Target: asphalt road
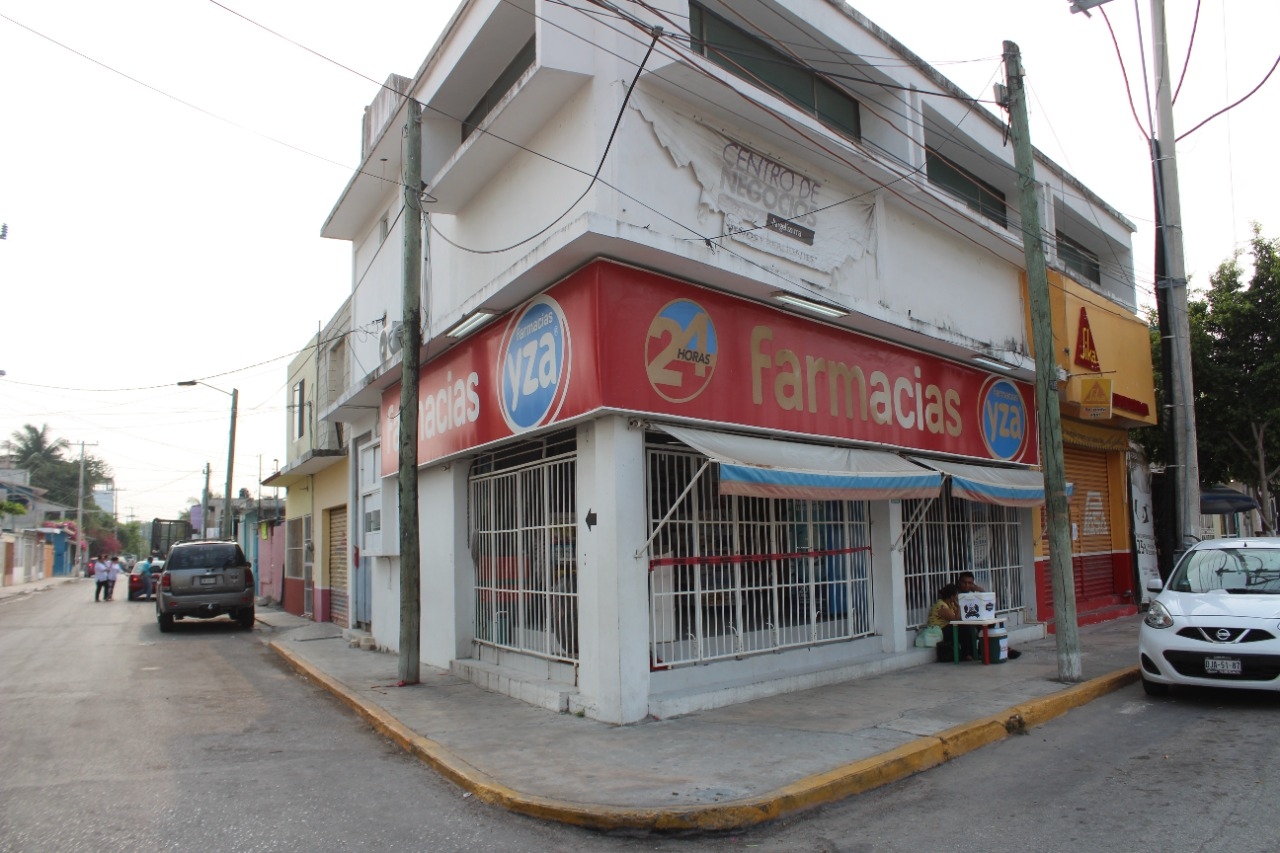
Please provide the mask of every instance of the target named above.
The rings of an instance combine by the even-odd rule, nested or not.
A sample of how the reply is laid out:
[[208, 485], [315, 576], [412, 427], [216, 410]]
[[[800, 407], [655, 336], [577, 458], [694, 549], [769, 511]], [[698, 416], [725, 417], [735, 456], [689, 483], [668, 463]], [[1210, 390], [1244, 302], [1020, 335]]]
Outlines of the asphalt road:
[[753, 853], [947, 851], [1271, 851], [1280, 835], [1280, 741], [1274, 737], [1280, 698], [1254, 694], [1186, 692], [1151, 700], [1135, 684], [1047, 724], [891, 786], [751, 832], [693, 838], [605, 836], [519, 817], [471, 799], [404, 754], [331, 698], [287, 672], [263, 643], [265, 627], [247, 633], [228, 621], [179, 623], [176, 633], [160, 635], [149, 602], [93, 603], [91, 584], [80, 580], [38, 594], [0, 601], [0, 851], [329, 851], [749, 851]]

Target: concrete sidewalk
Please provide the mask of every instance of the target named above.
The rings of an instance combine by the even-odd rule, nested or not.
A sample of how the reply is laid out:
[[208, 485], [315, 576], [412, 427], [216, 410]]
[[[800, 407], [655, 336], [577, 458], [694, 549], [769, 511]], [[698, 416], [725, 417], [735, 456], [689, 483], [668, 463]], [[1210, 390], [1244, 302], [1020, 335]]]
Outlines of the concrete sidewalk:
[[1084, 684], [1060, 684], [1053, 637], [1019, 645], [1022, 657], [1002, 665], [932, 664], [674, 718], [619, 727], [551, 712], [482, 689], [443, 671], [423, 666], [420, 686], [397, 687], [398, 657], [352, 647], [335, 626], [314, 623], [276, 611], [259, 609], [260, 630], [269, 631], [269, 645], [299, 672], [351, 706], [375, 728], [464, 789], [484, 800], [524, 814], [602, 830], [688, 831], [743, 828], [862, 792], [916, 773], [1036, 725], [1136, 680], [1137, 616], [1080, 629]]
[[[69, 576], [57, 576], [0, 586], [0, 600], [4, 600], [46, 591], [54, 587], [67, 583], [73, 583], [87, 579]], [[91, 580], [88, 587], [91, 594], [93, 590]]]

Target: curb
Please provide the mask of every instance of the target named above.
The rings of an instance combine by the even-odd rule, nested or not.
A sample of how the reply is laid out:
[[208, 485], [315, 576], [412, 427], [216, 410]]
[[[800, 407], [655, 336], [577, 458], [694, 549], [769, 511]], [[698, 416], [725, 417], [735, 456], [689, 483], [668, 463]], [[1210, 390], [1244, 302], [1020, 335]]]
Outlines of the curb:
[[363, 700], [356, 692], [315, 668], [311, 663], [273, 639], [268, 645], [305, 679], [319, 685], [356, 712], [376, 730], [453, 783], [487, 803], [531, 817], [602, 831], [686, 832], [740, 830], [853, 796], [932, 768], [977, 749], [1039, 725], [1136, 681], [1139, 677], [1137, 665], [1072, 686], [1048, 696], [1015, 705], [1003, 712], [974, 720], [826, 772], [809, 776], [759, 796], [710, 805], [669, 808], [637, 808], [568, 802], [522, 793], [502, 784], [439, 743], [413, 731], [381, 707]]

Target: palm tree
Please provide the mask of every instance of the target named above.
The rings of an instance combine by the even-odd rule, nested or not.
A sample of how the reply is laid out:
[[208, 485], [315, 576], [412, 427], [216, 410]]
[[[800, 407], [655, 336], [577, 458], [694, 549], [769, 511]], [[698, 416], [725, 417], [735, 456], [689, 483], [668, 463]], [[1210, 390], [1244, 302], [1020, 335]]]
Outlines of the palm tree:
[[70, 446], [65, 439], [50, 440], [48, 425], [42, 425], [39, 429], [27, 423], [22, 429], [14, 432], [11, 439], [3, 444], [4, 449], [11, 455], [18, 466], [29, 471], [34, 479], [42, 472], [59, 463], [67, 461], [62, 458], [62, 452]]

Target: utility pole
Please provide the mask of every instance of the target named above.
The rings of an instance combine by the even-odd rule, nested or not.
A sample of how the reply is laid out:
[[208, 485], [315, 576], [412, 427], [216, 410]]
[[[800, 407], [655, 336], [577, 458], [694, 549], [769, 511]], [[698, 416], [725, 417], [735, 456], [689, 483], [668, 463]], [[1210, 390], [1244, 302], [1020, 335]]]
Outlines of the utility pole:
[[76, 524], [77, 530], [77, 551], [76, 558], [80, 574], [84, 575], [86, 546], [83, 517], [84, 511], [85, 471], [85, 442], [81, 440], [80, 446], [79, 479], [78, 483]]
[[231, 395], [231, 408], [228, 452], [227, 459], [226, 492], [224, 499], [224, 517], [220, 526], [220, 538], [229, 539], [235, 536], [232, 509], [232, 499], [234, 455], [237, 419], [238, 389], [233, 388]]
[[199, 538], [205, 538], [208, 536], [209, 524], [208, 512], [209, 508], [209, 491], [210, 465], [207, 461], [204, 472], [205, 477], [200, 518], [200, 525]]
[[398, 473], [400, 543], [400, 623], [398, 673], [401, 685], [416, 684], [420, 682], [420, 624], [421, 616], [420, 547], [417, 450], [418, 430], [418, 381], [421, 341], [421, 258], [422, 254], [421, 163], [422, 130], [420, 104], [410, 96], [407, 100], [407, 125], [404, 173], [404, 221], [402, 307], [403, 318]]
[[1013, 41], [1003, 42], [1007, 81], [1006, 93], [996, 93], [1010, 113], [1010, 129], [1020, 193], [1022, 239], [1025, 258], [1036, 369], [1035, 399], [1045, 488], [1049, 555], [1052, 581], [1059, 680], [1066, 682], [1083, 681], [1079, 649], [1074, 580], [1071, 558], [1070, 521], [1065, 478], [1056, 355], [1053, 342], [1051, 308], [1039, 213], [1039, 199], [1019, 48]]
[[1189, 537], [1200, 537], [1200, 490], [1186, 278], [1172, 105], [1172, 91], [1163, 0], [1152, 0], [1152, 38], [1156, 65], [1157, 139], [1153, 147], [1153, 161], [1157, 219], [1157, 295], [1165, 309], [1162, 313], [1168, 324], [1161, 327], [1161, 335], [1169, 338], [1168, 356], [1173, 367], [1163, 375], [1168, 379], [1166, 415], [1171, 418], [1174, 441], [1173, 464], [1177, 508], [1175, 514], [1176, 525], [1175, 560], [1186, 550]]

